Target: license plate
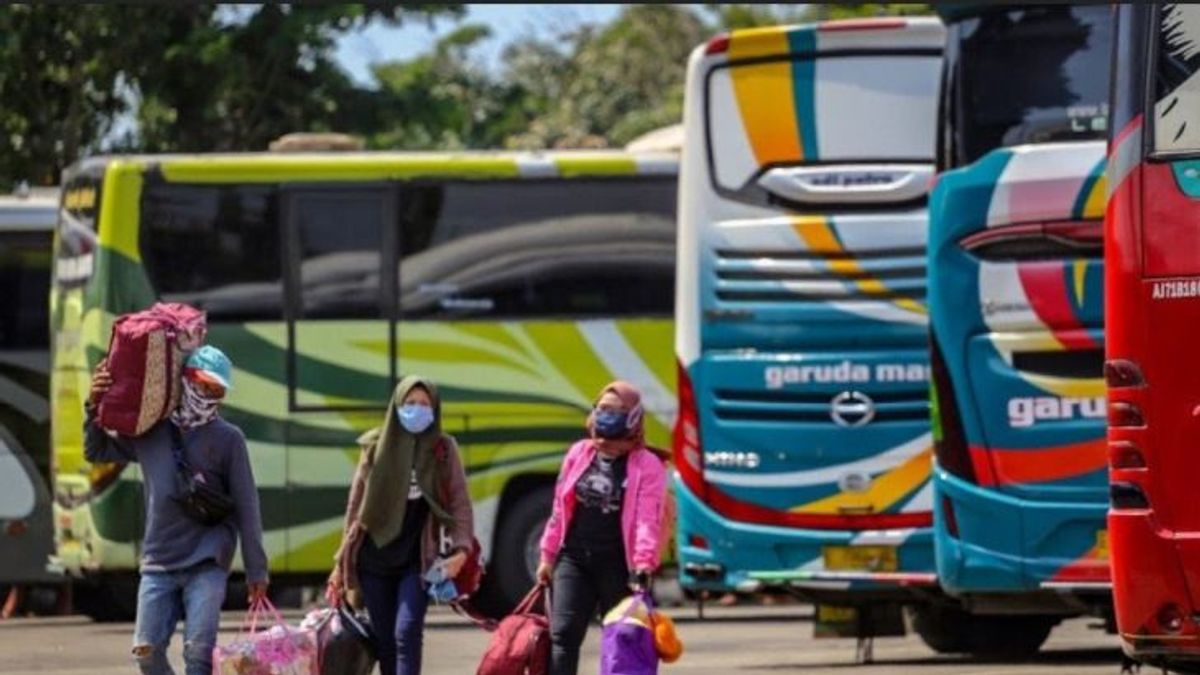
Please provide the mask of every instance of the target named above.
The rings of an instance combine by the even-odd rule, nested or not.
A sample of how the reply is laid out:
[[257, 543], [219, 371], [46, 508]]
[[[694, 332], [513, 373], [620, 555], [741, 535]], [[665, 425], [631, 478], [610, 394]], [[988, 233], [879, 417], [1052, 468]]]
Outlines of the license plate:
[[824, 566], [827, 571], [864, 571], [881, 572], [896, 571], [898, 567], [897, 548], [888, 546], [825, 546], [823, 550]]
[[1099, 530], [1096, 534], [1096, 543], [1094, 549], [1098, 558], [1107, 559], [1110, 557], [1108, 532], [1105, 530]]

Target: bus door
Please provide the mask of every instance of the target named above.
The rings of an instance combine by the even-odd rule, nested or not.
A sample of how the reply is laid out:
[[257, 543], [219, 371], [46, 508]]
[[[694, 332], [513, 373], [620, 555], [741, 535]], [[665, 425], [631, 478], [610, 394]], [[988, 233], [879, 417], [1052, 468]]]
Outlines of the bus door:
[[[1117, 577], [1127, 563], [1139, 573], [1167, 564], [1158, 558], [1170, 548], [1163, 545], [1173, 539], [1193, 609], [1200, 605], [1200, 502], [1196, 497], [1197, 441], [1200, 437], [1200, 353], [1196, 349], [1196, 327], [1200, 325], [1200, 107], [1200, 12], [1186, 4], [1121, 8], [1122, 36], [1116, 55], [1147, 67], [1145, 73], [1119, 70], [1118, 91], [1114, 92], [1116, 122], [1110, 148], [1110, 179], [1114, 187], [1109, 215], [1113, 293], [1109, 304], [1120, 319], [1113, 329], [1115, 340], [1106, 372], [1110, 388], [1110, 457], [1113, 467], [1112, 514], [1149, 509], [1153, 526], [1144, 528], [1145, 538], [1122, 540], [1131, 553], [1118, 562]], [[1174, 587], [1165, 574], [1159, 578], [1163, 588]], [[1128, 581], [1141, 587], [1140, 577]], [[1160, 612], [1158, 599], [1151, 611]]]
[[358, 455], [357, 430], [378, 426], [396, 380], [396, 327], [393, 320], [396, 301], [396, 204], [394, 188], [383, 185], [285, 187], [282, 197], [285, 262], [286, 375], [289, 416], [286, 428], [288, 494], [304, 498], [287, 499], [287, 571], [327, 571], [341, 536], [341, 526], [332, 522], [330, 513], [340, 522], [348, 486]]

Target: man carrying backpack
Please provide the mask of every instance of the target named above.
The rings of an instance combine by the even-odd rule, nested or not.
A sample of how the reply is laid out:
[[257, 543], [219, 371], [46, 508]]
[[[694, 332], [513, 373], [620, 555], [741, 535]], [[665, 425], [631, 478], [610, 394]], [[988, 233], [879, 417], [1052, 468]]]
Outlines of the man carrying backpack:
[[179, 619], [185, 620], [183, 656], [187, 675], [209, 675], [226, 585], [239, 535], [251, 602], [266, 596], [268, 577], [257, 491], [243, 433], [218, 415], [218, 407], [231, 385], [231, 363], [216, 347], [204, 346], [194, 352], [185, 365], [181, 404], [169, 417], [135, 438], [108, 433], [96, 421], [96, 407], [114, 382], [103, 361], [93, 376], [85, 426], [85, 458], [90, 462], [140, 462], [143, 479], [146, 515], [133, 655], [142, 673], [149, 675], [174, 675], [165, 653]]

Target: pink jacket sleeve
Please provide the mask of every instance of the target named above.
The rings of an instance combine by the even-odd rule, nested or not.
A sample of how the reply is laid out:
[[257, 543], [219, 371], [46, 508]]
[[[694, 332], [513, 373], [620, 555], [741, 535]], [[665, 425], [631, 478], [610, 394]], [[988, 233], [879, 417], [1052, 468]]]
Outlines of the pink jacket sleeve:
[[661, 539], [663, 531], [664, 509], [667, 474], [662, 462], [651, 453], [647, 453], [642, 457], [641, 466], [643, 476], [639, 484], [636, 506], [636, 517], [634, 525], [634, 548], [632, 559], [635, 570], [643, 569], [656, 571], [660, 563]]
[[565, 479], [570, 473], [579, 453], [580, 443], [576, 443], [567, 452], [554, 487], [551, 514], [547, 522], [540, 542], [541, 562], [548, 562], [552, 563], [556, 560], [565, 532], [566, 525], [564, 510]]

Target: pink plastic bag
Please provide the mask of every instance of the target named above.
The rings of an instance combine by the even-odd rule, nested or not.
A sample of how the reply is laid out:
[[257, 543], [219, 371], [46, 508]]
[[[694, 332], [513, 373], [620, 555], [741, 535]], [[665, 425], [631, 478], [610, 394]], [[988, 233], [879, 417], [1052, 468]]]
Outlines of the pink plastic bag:
[[[299, 628], [288, 626], [274, 606], [264, 598], [251, 606], [238, 637], [229, 645], [215, 647], [213, 653], [213, 675], [320, 675], [316, 630], [310, 628]], [[268, 620], [274, 619], [274, 624], [262, 631], [258, 631], [259, 621], [264, 618]]]

